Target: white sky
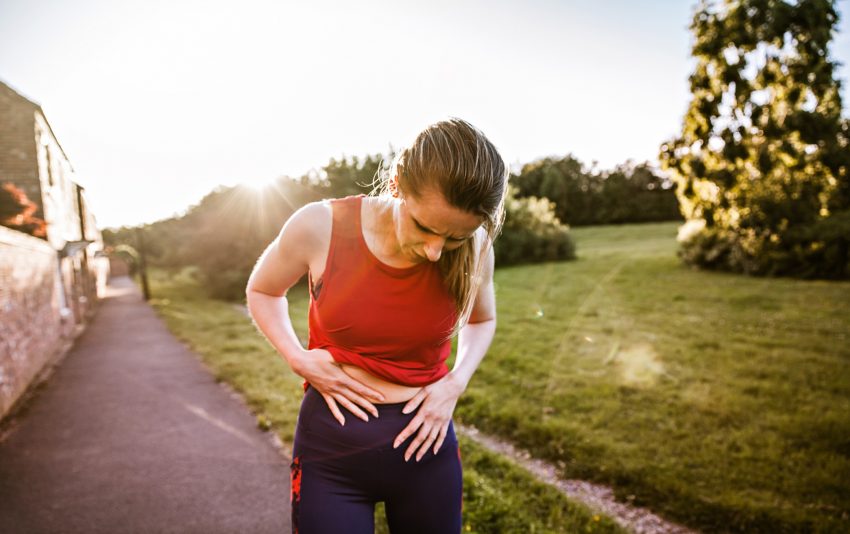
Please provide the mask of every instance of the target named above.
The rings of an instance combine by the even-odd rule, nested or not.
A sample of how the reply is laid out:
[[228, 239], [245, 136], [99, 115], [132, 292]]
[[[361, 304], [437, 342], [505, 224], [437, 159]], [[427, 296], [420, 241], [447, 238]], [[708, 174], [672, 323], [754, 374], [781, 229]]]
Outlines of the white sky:
[[[470, 121], [487, 134], [511, 165], [570, 152], [589, 165], [595, 160], [605, 169], [629, 159], [655, 161], [659, 145], [678, 132], [688, 99], [691, 0], [455, 1], [204, 1], [0, 0], [0, 79], [43, 107], [103, 227], [154, 221], [182, 212], [218, 184], [263, 183], [282, 175], [298, 176], [334, 157], [381, 152], [404, 143], [426, 124], [453, 114]], [[850, 64], [850, 0], [837, 2], [842, 21], [831, 51], [837, 60]], [[846, 86], [850, 69], [843, 65], [838, 74]]]

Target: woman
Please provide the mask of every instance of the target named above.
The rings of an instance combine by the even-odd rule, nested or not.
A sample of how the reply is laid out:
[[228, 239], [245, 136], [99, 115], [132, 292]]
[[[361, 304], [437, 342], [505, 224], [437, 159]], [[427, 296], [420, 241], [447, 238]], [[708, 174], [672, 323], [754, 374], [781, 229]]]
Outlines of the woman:
[[[357, 196], [308, 204], [294, 213], [258, 261], [247, 285], [248, 307], [258, 327], [304, 381], [305, 394], [298, 417], [291, 465], [293, 533], [374, 532], [374, 503], [384, 501], [390, 529], [394, 532], [460, 533], [462, 484], [460, 456], [451, 416], [458, 400], [487, 350], [495, 332], [492, 243], [502, 224], [508, 171], [501, 156], [481, 132], [463, 120], [454, 118], [431, 125], [394, 159], [377, 196]], [[310, 337], [307, 351], [301, 346], [289, 321], [286, 292], [306, 272], [310, 283]], [[453, 334], [459, 334], [457, 359], [450, 373], [446, 365]]]

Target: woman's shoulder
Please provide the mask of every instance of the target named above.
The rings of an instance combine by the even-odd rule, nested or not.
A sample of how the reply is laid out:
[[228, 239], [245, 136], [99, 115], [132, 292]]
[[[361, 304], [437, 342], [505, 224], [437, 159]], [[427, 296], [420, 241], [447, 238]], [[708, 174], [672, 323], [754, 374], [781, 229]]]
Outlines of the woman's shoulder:
[[286, 223], [294, 225], [307, 231], [325, 226], [329, 226], [332, 222], [332, 205], [328, 199], [325, 199], [307, 203], [296, 210]]
[[321, 200], [308, 203], [300, 207], [289, 217], [284, 226], [284, 233], [287, 237], [287, 241], [298, 244], [304, 250], [310, 252], [326, 249], [331, 237], [333, 218], [332, 206], [328, 200]]
[[334, 220], [343, 223], [338, 230], [347, 235], [359, 219], [359, 209], [361, 200], [368, 197], [361, 195], [354, 195], [346, 197], [320, 200], [308, 203], [296, 210], [286, 224], [292, 226], [294, 231], [300, 237], [315, 240], [326, 248], [334, 231]]

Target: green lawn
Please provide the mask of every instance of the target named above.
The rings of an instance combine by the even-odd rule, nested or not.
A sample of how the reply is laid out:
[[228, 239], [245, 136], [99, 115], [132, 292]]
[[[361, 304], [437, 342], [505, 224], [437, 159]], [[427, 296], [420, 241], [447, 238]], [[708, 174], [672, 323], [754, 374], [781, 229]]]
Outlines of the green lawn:
[[[835, 532], [850, 529], [850, 283], [755, 278], [691, 270], [680, 265], [675, 256], [676, 223], [665, 223], [574, 229], [578, 261], [496, 269], [499, 328], [494, 344], [458, 405], [456, 419], [507, 438], [562, 467], [564, 476], [611, 484], [619, 496], [698, 529], [741, 532]], [[185, 275], [154, 284], [154, 294], [167, 298], [154, 302], [174, 331], [201, 353], [221, 379], [237, 384], [259, 416], [290, 442], [300, 398], [300, 383], [231, 305], [202, 299]], [[521, 532], [574, 531], [611, 527], [580, 514], [574, 519], [554, 493], [524, 501], [494, 457], [481, 451], [481, 464], [464, 457], [466, 491], [486, 499], [464, 508], [473, 530], [484, 532], [517, 532], [499, 520], [530, 525]], [[292, 310], [298, 332], [306, 333], [306, 294], [293, 294]], [[477, 450], [463, 440], [462, 448]]]
[[496, 274], [499, 321], [497, 338], [456, 411], [459, 419], [504, 436], [563, 466], [565, 476], [594, 480], [614, 486], [619, 496], [706, 531], [850, 531], [850, 283], [751, 278], [737, 275], [696, 271], [681, 266], [675, 256], [676, 223], [666, 223], [574, 229], [579, 261], [499, 269]]
[[[199, 354], [217, 380], [227, 382], [240, 392], [256, 416], [260, 427], [274, 431], [290, 447], [292, 440], [302, 394], [301, 378], [292, 373], [282, 359], [258, 332], [248, 318], [234, 304], [205, 298], [189, 269], [175, 275], [155, 270], [150, 273], [153, 299], [151, 303], [174, 334]], [[569, 501], [557, 490], [536, 481], [521, 469], [460, 435], [459, 439], [464, 469], [464, 531], [472, 533], [571, 533], [575, 532], [612, 533], [623, 532], [609, 518], [595, 515], [582, 506]], [[306, 296], [304, 288], [296, 288], [290, 293], [298, 332], [306, 333]], [[379, 504], [376, 513], [376, 533], [388, 533], [382, 508]]]

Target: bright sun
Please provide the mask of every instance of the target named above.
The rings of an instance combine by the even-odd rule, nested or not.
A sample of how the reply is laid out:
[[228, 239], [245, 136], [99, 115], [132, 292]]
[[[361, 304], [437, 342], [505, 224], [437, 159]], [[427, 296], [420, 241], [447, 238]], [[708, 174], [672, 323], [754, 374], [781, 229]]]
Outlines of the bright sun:
[[277, 178], [256, 178], [254, 179], [247, 179], [242, 181], [239, 185], [245, 186], [258, 193], [262, 193], [267, 191], [274, 186], [277, 181]]

